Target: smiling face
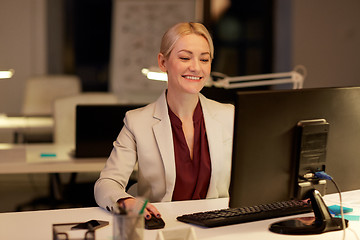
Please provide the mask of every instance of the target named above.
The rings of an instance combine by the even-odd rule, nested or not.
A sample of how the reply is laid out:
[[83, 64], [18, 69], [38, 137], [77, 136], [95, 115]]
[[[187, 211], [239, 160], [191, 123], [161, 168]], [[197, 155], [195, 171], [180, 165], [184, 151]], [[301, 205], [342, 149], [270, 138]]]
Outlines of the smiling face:
[[181, 93], [196, 94], [200, 92], [210, 75], [211, 67], [210, 47], [207, 41], [203, 36], [195, 34], [189, 34], [181, 37], [177, 40], [171, 52], [168, 57], [165, 57], [160, 53], [158, 57], [159, 66], [163, 72], [167, 72], [168, 76], [168, 92]]

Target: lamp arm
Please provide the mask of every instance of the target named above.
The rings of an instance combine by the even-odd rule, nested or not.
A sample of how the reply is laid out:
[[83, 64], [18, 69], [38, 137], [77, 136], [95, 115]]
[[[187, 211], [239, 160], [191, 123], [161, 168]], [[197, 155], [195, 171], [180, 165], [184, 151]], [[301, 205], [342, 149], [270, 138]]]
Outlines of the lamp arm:
[[263, 74], [253, 75], [233, 77], [228, 77], [226, 76], [222, 79], [212, 82], [213, 85], [217, 87], [222, 87], [227, 89], [247, 87], [261, 86], [272, 85], [276, 85], [289, 83], [293, 83], [293, 89], [299, 89], [303, 87], [304, 77], [303, 75], [296, 71], [292, 71], [290, 72], [277, 73]]

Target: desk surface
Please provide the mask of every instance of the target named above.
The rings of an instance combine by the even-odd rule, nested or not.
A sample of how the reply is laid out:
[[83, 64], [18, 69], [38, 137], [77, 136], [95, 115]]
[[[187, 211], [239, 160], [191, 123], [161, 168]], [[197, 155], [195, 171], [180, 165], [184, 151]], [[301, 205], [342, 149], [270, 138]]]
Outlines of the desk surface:
[[[224, 208], [227, 208], [228, 199], [225, 198], [221, 199], [171, 202], [163, 203], [154, 203], [161, 212], [166, 224], [165, 230], [193, 227], [198, 239], [222, 240], [249, 239], [306, 239], [321, 240], [342, 239], [343, 231], [332, 232], [318, 235], [300, 236], [295, 236], [281, 235], [273, 233], [268, 230], [269, 225], [281, 219], [294, 218], [292, 217], [287, 217], [234, 225], [207, 229], [183, 223], [176, 220], [177, 216], [187, 213]], [[52, 224], [57, 223], [83, 222], [93, 219], [109, 221], [109, 226], [96, 230], [96, 240], [112, 240], [112, 215], [104, 210], [96, 207], [93, 208], [85, 208], [43, 211], [36, 211], [13, 213], [0, 213], [0, 220], [1, 229], [0, 234], [0, 239], [28, 239], [47, 240], [52, 239]], [[356, 214], [359, 215], [360, 203], [360, 190], [343, 193], [343, 199], [345, 206], [352, 207], [357, 211]], [[346, 231], [346, 240], [359, 239], [360, 233], [360, 221], [351, 221]], [[144, 240], [155, 240], [159, 230], [145, 230]], [[331, 194], [324, 197], [328, 205], [338, 204], [338, 194]]]
[[0, 144], [0, 174], [11, 174], [34, 173], [53, 173], [76, 172], [100, 172], [104, 166], [106, 158], [75, 158], [71, 156], [71, 147], [63, 145], [49, 144]]

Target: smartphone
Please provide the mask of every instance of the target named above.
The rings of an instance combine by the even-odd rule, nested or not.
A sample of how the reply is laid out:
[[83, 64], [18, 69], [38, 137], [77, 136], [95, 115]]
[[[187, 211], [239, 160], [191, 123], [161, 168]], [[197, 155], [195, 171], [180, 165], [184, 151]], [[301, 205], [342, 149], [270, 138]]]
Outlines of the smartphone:
[[80, 223], [76, 225], [71, 228], [72, 230], [77, 229], [85, 229], [94, 230], [107, 225], [110, 223], [108, 221], [94, 220], [89, 220], [89, 221], [81, 223]]

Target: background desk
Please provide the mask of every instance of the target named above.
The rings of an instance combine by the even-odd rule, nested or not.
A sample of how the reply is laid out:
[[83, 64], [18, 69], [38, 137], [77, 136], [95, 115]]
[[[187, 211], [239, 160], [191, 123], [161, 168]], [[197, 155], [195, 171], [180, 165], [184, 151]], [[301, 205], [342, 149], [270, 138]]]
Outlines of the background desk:
[[[30, 200], [29, 202], [21, 198], [21, 193], [17, 194], [13, 194], [5, 197], [13, 196], [14, 202], [8, 200], [6, 203], [9, 207], [4, 211], [44, 209], [51, 209], [67, 207], [94, 206], [96, 205], [93, 199], [93, 185], [100, 172], [105, 164], [106, 158], [84, 158], [78, 159], [71, 156], [71, 147], [52, 144], [0, 144], [0, 174], [33, 174], [44, 173], [49, 175], [47, 179], [47, 191], [46, 196], [40, 198], [37, 194], [30, 199], [26, 196], [22, 196]], [[89, 179], [90, 175], [90, 181], [78, 181], [79, 177], [76, 173], [86, 173]], [[41, 154], [49, 155], [51, 157], [42, 157]], [[60, 176], [61, 173], [72, 173], [70, 174], [63, 174]]]
[[[96, 231], [96, 240], [112, 240], [112, 218], [111, 214], [104, 210], [97, 207], [92, 208], [85, 208], [43, 211], [35, 211], [16, 213], [0, 213], [0, 224], [1, 228], [0, 235], [0, 239], [28, 239], [47, 240], [52, 239], [52, 224], [56, 223], [79, 222], [87, 221], [93, 219], [110, 221], [110, 225]], [[298, 236], [279, 235], [268, 231], [268, 226], [272, 223], [281, 219], [293, 218], [294, 216], [287, 217], [221, 227], [208, 229], [195, 226], [194, 227], [198, 239], [220, 240], [233, 240], [244, 239], [248, 240], [271, 239], [287, 239], [337, 240], [342, 239], [342, 231], [332, 232], [318, 235]], [[227, 207], [228, 199], [225, 198], [221, 199], [171, 202], [163, 203], [155, 203], [156, 207], [160, 210], [166, 223], [166, 229], [180, 228], [192, 226], [188, 224], [182, 223], [176, 220], [176, 217], [186, 213], [223, 208]], [[359, 215], [360, 201], [360, 190], [343, 193], [343, 198], [346, 206], [355, 207]], [[346, 231], [346, 240], [359, 239], [360, 231], [360, 223], [352, 221]], [[145, 230], [144, 240], [155, 240], [158, 230]], [[325, 201], [330, 205], [338, 203], [338, 194], [332, 194], [325, 197]]]
[[[11, 174], [34, 173], [54, 173], [87, 172], [100, 172], [104, 166], [105, 162], [107, 158], [75, 158], [71, 156], [71, 148], [68, 146], [64, 146], [50, 143], [48, 144], [0, 144], [0, 174]], [[41, 154], [55, 155], [48, 157], [42, 157]]]

